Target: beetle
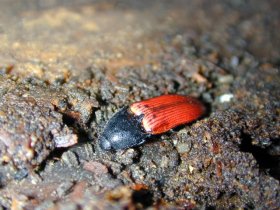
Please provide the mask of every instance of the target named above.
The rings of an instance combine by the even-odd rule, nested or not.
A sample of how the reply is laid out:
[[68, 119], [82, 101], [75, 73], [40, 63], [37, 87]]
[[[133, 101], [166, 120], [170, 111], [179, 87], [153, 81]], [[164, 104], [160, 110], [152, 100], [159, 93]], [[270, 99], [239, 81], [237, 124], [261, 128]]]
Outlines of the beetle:
[[169, 131], [171, 129], [180, 125], [188, 123], [201, 117], [205, 110], [204, 105], [197, 99], [193, 97], [173, 94], [168, 95], [164, 95], [133, 103], [129, 106], [124, 107], [117, 112], [107, 123], [99, 139], [99, 143], [102, 150], [115, 150], [129, 148], [143, 144], [149, 137]]

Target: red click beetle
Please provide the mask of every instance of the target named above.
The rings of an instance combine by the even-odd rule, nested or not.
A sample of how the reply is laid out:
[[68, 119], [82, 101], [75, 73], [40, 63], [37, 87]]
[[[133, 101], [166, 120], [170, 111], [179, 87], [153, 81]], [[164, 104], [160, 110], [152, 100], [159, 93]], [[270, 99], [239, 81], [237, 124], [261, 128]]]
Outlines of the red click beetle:
[[99, 139], [101, 148], [105, 150], [118, 149], [123, 149], [139, 145], [145, 142], [145, 140], [153, 135], [164, 133], [177, 126], [196, 120], [204, 113], [205, 109], [204, 105], [197, 99], [191, 96], [173, 95], [164, 95], [133, 103], [128, 107], [124, 107], [113, 116], [106, 125], [104, 130]]

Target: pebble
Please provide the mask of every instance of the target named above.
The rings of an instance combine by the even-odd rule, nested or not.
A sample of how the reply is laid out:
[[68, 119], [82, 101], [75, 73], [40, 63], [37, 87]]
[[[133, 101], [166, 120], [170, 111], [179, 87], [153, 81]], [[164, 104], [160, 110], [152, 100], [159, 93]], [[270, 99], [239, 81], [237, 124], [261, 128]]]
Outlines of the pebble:
[[102, 176], [101, 176], [99, 180], [99, 182], [100, 186], [108, 189], [114, 189], [119, 186], [123, 184], [122, 183], [119, 179], [114, 179], [110, 174], [106, 174]]
[[47, 200], [48, 201], [44, 201], [41, 203], [36, 207], [35, 206], [35, 210], [42, 210], [53, 209], [55, 204], [54, 203], [53, 201]]
[[233, 56], [231, 59], [230, 63], [232, 67], [234, 67], [238, 66], [239, 62], [239, 58], [237, 56]]
[[20, 170], [15, 174], [14, 179], [19, 180], [21, 180], [28, 176], [28, 169], [24, 168]]
[[79, 165], [79, 161], [76, 154], [75, 153], [71, 151], [66, 151], [68, 152], [64, 152], [61, 157], [62, 161], [68, 165], [70, 167], [78, 167]]
[[84, 150], [86, 154], [86, 158], [89, 159], [93, 157], [94, 155], [94, 148], [92, 144], [88, 143], [84, 145]]
[[121, 151], [120, 151], [116, 153], [116, 157], [117, 161], [123, 163], [125, 165], [129, 165], [133, 164], [134, 160], [138, 155], [138, 153], [135, 149], [131, 148], [129, 150], [128, 148], [125, 152]]
[[224, 76], [219, 76], [218, 78], [218, 82], [221, 84], [227, 84], [232, 83], [234, 79], [232, 75], [222, 75]]
[[224, 94], [220, 96], [219, 97], [219, 102], [222, 103], [226, 103], [231, 101], [234, 97], [235, 96], [231, 93], [227, 93], [225, 94]]
[[77, 143], [78, 141], [78, 136], [75, 134], [66, 134], [68, 135], [60, 136], [55, 136], [54, 139], [55, 143], [57, 148], [65, 147], [69, 147]]
[[67, 195], [72, 187], [73, 187], [74, 183], [70, 181], [66, 181], [66, 182], [61, 183], [57, 188], [54, 193], [59, 197], [61, 197]]
[[102, 115], [103, 115], [101, 111], [102, 110], [97, 110], [96, 112], [95, 110], [95, 114], [96, 122], [99, 124], [102, 120]]
[[83, 166], [84, 169], [93, 173], [94, 175], [99, 176], [103, 175], [107, 173], [108, 173], [108, 168], [104, 165], [103, 164], [96, 161], [87, 161], [89, 162], [85, 162]]
[[145, 172], [137, 165], [132, 165], [130, 169], [131, 169], [131, 171], [133, 179], [138, 180], [144, 180], [145, 174]]
[[109, 169], [110, 167], [110, 169], [115, 175], [121, 173], [121, 172], [123, 169], [123, 168], [122, 164], [121, 164], [117, 162], [112, 161], [104, 160], [104, 164], [106, 164]]
[[187, 143], [180, 143], [176, 146], [178, 153], [182, 154], [183, 153], [187, 153], [191, 150], [191, 146], [192, 146], [191, 142]]

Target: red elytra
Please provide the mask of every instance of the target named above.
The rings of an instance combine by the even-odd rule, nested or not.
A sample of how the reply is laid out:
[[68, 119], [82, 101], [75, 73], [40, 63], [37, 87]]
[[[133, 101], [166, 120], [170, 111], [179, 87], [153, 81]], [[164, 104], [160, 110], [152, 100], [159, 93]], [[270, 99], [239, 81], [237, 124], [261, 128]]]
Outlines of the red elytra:
[[201, 102], [195, 98], [190, 96], [174, 95], [164, 95], [161, 96], [134, 103], [130, 106], [130, 110], [133, 114], [138, 116], [143, 115], [142, 125], [146, 132], [153, 134], [158, 134], [163, 133], [179, 125], [187, 123], [197, 119], [205, 112], [205, 108]]

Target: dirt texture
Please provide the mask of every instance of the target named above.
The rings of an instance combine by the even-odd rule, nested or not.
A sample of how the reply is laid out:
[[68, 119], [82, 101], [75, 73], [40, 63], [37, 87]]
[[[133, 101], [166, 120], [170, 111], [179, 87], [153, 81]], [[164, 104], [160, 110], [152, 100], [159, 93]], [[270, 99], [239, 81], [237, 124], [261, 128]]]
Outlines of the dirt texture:
[[[0, 209], [168, 209], [223, 209], [234, 208], [257, 209], [278, 209], [280, 205], [280, 69], [280, 38], [278, 30], [280, 26], [279, 1], [240, 0], [155, 1], [120, 0], [108, 1], [97, 1], [83, 0], [75, 1], [5, 0], [0, 3]], [[143, 145], [119, 151], [104, 151], [99, 146], [98, 138], [110, 117], [121, 108], [134, 102], [165, 94], [176, 94], [198, 97], [208, 107], [205, 115], [195, 122], [181, 126], [161, 135], [154, 136]]]

